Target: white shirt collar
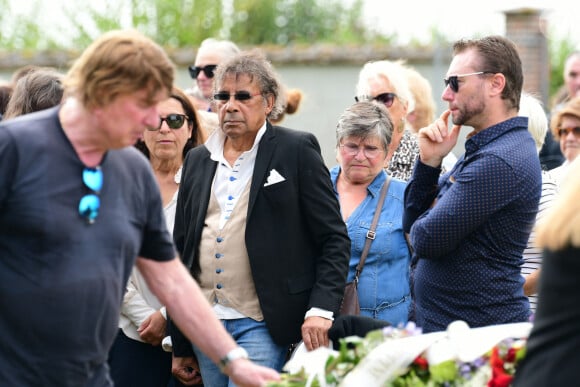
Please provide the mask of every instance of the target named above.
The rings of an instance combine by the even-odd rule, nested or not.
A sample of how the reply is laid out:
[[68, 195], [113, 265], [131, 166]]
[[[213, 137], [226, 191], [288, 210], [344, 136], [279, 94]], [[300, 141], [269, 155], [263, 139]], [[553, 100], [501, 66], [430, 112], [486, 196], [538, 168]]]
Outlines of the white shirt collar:
[[[215, 161], [227, 163], [227, 162], [223, 156], [224, 147], [226, 136], [224, 132], [220, 129], [213, 131], [211, 135], [208, 138], [205, 143], [206, 148], [210, 151], [210, 158]], [[255, 154], [259, 143], [267, 128], [267, 122], [266, 120], [259, 130], [255, 138], [252, 148], [244, 153], [251, 153]]]

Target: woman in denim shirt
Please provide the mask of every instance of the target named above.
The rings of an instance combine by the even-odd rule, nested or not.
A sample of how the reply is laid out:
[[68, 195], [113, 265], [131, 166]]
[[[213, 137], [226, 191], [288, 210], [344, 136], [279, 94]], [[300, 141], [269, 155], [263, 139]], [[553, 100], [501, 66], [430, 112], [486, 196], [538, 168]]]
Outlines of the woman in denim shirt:
[[[387, 175], [383, 168], [387, 155], [393, 132], [393, 124], [385, 107], [375, 102], [359, 102], [346, 109], [339, 119], [336, 132], [338, 165], [331, 170], [331, 178], [340, 203], [342, 215], [347, 227], [351, 242], [351, 256], [349, 266], [348, 280], [352, 282], [376, 208], [382, 186], [386, 183]], [[411, 302], [409, 279], [410, 256], [402, 227], [403, 199], [406, 182], [392, 178], [376, 229], [376, 236], [372, 243], [361, 274], [358, 287], [361, 315], [387, 321], [396, 326], [401, 323], [406, 323]]]

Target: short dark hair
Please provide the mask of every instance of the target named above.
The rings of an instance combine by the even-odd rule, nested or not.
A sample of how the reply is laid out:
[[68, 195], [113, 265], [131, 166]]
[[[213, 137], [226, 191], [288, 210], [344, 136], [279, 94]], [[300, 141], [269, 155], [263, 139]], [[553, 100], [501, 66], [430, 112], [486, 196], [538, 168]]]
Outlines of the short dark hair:
[[503, 74], [506, 79], [506, 83], [501, 95], [502, 99], [507, 100], [513, 109], [519, 110], [519, 103], [523, 86], [523, 74], [522, 63], [516, 45], [510, 40], [502, 36], [497, 35], [493, 35], [477, 39], [463, 39], [454, 43], [453, 48], [454, 55], [460, 53], [468, 49], [475, 49], [480, 55], [481, 62], [477, 71], [486, 71]]

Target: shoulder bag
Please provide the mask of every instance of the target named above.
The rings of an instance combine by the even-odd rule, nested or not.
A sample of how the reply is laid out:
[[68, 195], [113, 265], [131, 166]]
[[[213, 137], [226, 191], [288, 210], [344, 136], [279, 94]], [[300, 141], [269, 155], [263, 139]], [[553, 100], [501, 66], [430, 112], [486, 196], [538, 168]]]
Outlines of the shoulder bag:
[[387, 179], [382, 188], [373, 219], [369, 230], [367, 233], [364, 247], [360, 259], [359, 263], [356, 268], [354, 280], [346, 284], [344, 294], [339, 313], [341, 315], [360, 315], [360, 307], [358, 295], [358, 285], [359, 277], [361, 273], [372, 242], [375, 238], [376, 233], [375, 232], [378, 221], [386, 195], [391, 180], [391, 176], [387, 176]]

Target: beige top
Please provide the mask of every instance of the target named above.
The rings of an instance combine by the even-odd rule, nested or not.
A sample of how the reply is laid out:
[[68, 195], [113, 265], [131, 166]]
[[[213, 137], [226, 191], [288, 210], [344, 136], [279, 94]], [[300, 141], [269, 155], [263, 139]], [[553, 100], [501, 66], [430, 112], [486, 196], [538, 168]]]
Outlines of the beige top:
[[[245, 243], [246, 216], [248, 207], [250, 182], [249, 181], [223, 228], [219, 228], [221, 213], [220, 207], [213, 191], [210, 198], [200, 245], [200, 263], [201, 269], [200, 286], [205, 296], [212, 305], [218, 304], [226, 308], [231, 308], [245, 316], [261, 322], [263, 317], [257, 296], [250, 266], [249, 259]], [[224, 318], [236, 315], [230, 313], [217, 317]]]

